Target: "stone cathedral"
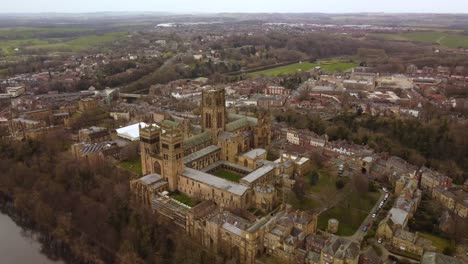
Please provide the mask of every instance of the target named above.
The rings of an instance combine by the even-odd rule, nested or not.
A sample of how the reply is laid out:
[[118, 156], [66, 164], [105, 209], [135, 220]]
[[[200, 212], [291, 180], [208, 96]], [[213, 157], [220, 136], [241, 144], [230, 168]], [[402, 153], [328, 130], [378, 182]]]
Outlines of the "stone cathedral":
[[[256, 118], [227, 112], [224, 89], [203, 89], [200, 108], [201, 118], [201, 125], [193, 124], [187, 119], [172, 121], [167, 120], [140, 129], [140, 148], [142, 167], [144, 177], [131, 182], [131, 189], [139, 202], [172, 219], [192, 237], [211, 250], [229, 257], [234, 257], [243, 263], [254, 263], [256, 256], [277, 248], [282, 241], [272, 237], [273, 244], [269, 247], [265, 244], [270, 232], [282, 221], [285, 226], [284, 241], [290, 238], [291, 234], [297, 236], [315, 232], [317, 216], [288, 210], [278, 194], [285, 188], [291, 188], [299, 172], [306, 172], [310, 165], [309, 159], [282, 154], [280, 159], [268, 162], [265, 148], [270, 142], [270, 114], [262, 111]], [[200, 202], [192, 208], [170, 197], [178, 192]], [[220, 173], [227, 173], [238, 178], [219, 177]], [[281, 256], [292, 256], [292, 252], [276, 252]], [[249, 212], [255, 212], [263, 217], [257, 218]]]

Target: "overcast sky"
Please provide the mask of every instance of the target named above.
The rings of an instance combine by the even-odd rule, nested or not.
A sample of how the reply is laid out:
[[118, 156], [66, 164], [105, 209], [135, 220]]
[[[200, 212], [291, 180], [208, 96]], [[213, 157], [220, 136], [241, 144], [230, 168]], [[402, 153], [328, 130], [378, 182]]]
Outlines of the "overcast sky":
[[162, 11], [187, 13], [196, 12], [299, 12], [318, 12], [331, 13], [354, 12], [391, 12], [389, 13], [408, 12], [453, 13], [468, 13], [468, 0], [74, 0], [0, 0], [0, 12], [4, 13], [15, 12], [27, 13], [32, 12], [72, 12], [76, 13], [87, 12], [112, 11]]

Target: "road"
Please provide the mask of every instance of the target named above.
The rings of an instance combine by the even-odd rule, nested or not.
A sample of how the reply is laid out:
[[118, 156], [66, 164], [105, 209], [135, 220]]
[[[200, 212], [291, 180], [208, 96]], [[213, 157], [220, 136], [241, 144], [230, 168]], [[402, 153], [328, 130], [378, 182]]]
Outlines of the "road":
[[364, 226], [368, 224], [368, 223], [372, 223], [371, 224], [368, 228], [368, 230], [371, 228], [374, 223], [374, 219], [372, 218], [372, 214], [376, 211], [381, 201], [384, 201], [384, 198], [386, 193], [380, 190], [381, 195], [379, 199], [369, 213], [366, 218], [356, 232], [352, 236], [348, 237], [350, 239], [360, 243], [366, 234], [366, 233], [368, 233], [363, 231]]

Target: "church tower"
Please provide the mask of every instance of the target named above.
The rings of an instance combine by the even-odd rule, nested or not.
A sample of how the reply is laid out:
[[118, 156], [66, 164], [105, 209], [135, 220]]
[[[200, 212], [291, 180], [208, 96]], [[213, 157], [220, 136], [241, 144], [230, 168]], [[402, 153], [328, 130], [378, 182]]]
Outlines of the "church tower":
[[270, 112], [268, 111], [259, 111], [257, 120], [257, 126], [255, 127], [254, 140], [254, 147], [256, 148], [265, 147], [269, 145], [270, 144], [271, 134], [271, 121]]
[[225, 94], [224, 87], [223, 89], [206, 89], [202, 91], [201, 111], [202, 119], [202, 125], [203, 131], [209, 131], [212, 133], [214, 141], [216, 142], [220, 132], [224, 131], [226, 120]]
[[139, 127], [140, 131], [140, 148], [142, 167], [142, 171], [143, 175], [155, 173], [160, 174], [161, 170], [160, 163], [156, 164], [154, 157], [159, 154], [160, 144], [160, 131], [159, 127], [154, 126], [150, 125], [144, 128]]
[[184, 156], [183, 143], [183, 132], [176, 128], [172, 126], [162, 126], [163, 133], [161, 135], [161, 143], [162, 173], [162, 177], [168, 182], [168, 186], [170, 191], [176, 191], [178, 188], [178, 175], [183, 171], [184, 167], [183, 160]]

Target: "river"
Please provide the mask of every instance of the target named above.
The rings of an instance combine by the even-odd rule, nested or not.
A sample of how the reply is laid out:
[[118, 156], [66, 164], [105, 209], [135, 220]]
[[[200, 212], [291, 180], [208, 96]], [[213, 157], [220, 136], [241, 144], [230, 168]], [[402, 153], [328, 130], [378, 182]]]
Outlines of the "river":
[[41, 252], [41, 244], [33, 238], [34, 236], [29, 233], [25, 233], [9, 216], [0, 212], [0, 263], [3, 264], [63, 264], [63, 261], [55, 261], [50, 259]]

